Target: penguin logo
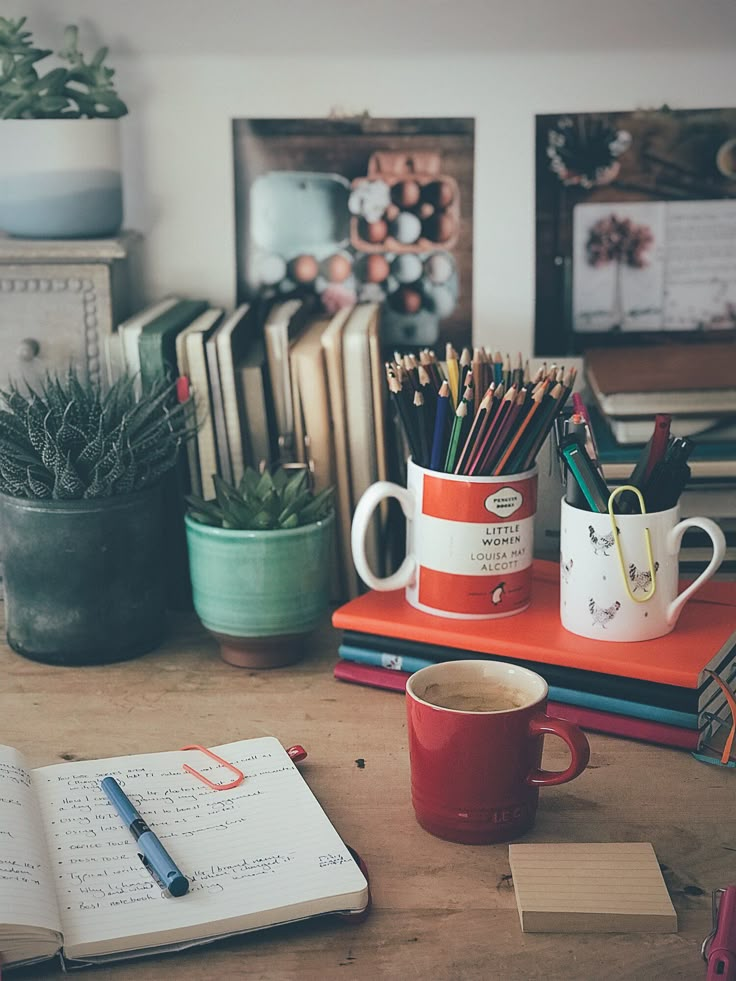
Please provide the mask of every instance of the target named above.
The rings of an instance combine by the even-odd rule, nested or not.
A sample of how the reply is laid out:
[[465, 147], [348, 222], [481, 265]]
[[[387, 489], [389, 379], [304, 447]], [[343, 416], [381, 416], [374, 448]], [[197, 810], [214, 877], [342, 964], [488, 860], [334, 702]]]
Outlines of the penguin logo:
[[491, 595], [491, 599], [494, 606], [500, 604], [505, 591], [505, 583], [506, 582], [502, 581], [492, 590]]
[[[501, 581], [490, 591], [491, 601], [494, 606], [502, 603], [502, 598], [506, 591], [506, 585], [505, 581]], [[471, 596], [487, 596], [489, 592], [483, 591], [485, 592], [472, 592], [468, 594]]]

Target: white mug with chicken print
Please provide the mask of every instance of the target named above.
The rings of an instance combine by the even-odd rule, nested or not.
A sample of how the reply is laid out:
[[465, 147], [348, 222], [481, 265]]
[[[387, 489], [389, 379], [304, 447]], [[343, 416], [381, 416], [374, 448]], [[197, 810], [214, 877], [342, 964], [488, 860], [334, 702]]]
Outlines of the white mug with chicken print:
[[[616, 534], [609, 513], [597, 513], [573, 507], [563, 499], [561, 517], [560, 562], [560, 614], [562, 625], [573, 633], [593, 639], [624, 642], [649, 640], [667, 634], [674, 629], [685, 604], [702, 585], [714, 575], [724, 558], [726, 545], [723, 533], [716, 523], [705, 517], [690, 517], [680, 521], [678, 506], [661, 512], [615, 515]], [[678, 594], [679, 563], [678, 558], [683, 535], [688, 528], [699, 528], [712, 540], [713, 554], [704, 571]]]

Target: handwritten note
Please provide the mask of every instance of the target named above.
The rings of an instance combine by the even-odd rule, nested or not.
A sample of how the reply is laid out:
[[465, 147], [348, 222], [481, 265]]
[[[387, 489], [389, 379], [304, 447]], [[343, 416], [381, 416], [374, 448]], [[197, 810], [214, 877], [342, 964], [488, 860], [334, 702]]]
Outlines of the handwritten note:
[[[56, 888], [65, 937], [65, 950], [73, 957], [113, 949], [122, 950], [154, 943], [175, 943], [203, 935], [197, 925], [210, 924], [212, 934], [233, 932], [245, 918], [255, 927], [281, 919], [293, 918], [288, 909], [360, 890], [362, 879], [346, 848], [278, 740], [263, 737], [217, 748], [216, 752], [243, 770], [247, 778], [237, 789], [215, 792], [181, 768], [185, 761], [217, 781], [231, 778], [202, 756], [178, 752], [52, 766], [33, 771], [56, 872]], [[115, 777], [191, 882], [186, 896], [174, 900], [162, 891], [139, 861], [136, 845], [98, 785], [106, 774]]]
[[[52, 931], [58, 935], [62, 929], [56, 906], [54, 888], [49, 859], [37, 804], [34, 795], [31, 776], [20, 753], [10, 747], [0, 746], [0, 923], [4, 926], [23, 926]], [[58, 937], [51, 943], [57, 948], [60, 944]]]

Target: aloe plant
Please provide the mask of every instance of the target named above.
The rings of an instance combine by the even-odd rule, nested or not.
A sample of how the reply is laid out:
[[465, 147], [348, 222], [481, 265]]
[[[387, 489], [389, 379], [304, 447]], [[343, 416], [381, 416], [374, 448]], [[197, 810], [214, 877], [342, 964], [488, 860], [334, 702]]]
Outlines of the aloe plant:
[[109, 497], [142, 489], [159, 480], [175, 464], [181, 443], [195, 433], [191, 403], [177, 403], [173, 397], [174, 386], [162, 379], [140, 398], [135, 395], [133, 378], [121, 377], [104, 395], [98, 385], [81, 377], [73, 368], [64, 376], [49, 374], [37, 390], [27, 385], [22, 389], [14, 383], [0, 393], [0, 491], [14, 497], [70, 500]]
[[265, 469], [261, 473], [247, 467], [237, 487], [217, 475], [214, 477], [215, 499], [207, 501], [195, 495], [187, 496], [190, 517], [201, 523], [224, 528], [244, 530], [289, 529], [312, 523], [327, 517], [333, 511], [333, 488], [329, 487], [316, 494], [310, 489], [308, 472], [303, 469], [293, 472], [278, 468], [272, 471]]
[[0, 118], [12, 119], [25, 118], [117, 118], [127, 113], [127, 107], [117, 94], [112, 79], [115, 71], [104, 64], [109, 49], [101, 47], [88, 62], [78, 47], [78, 28], [73, 25], [67, 26], [64, 33], [64, 45], [57, 55], [68, 64], [53, 68], [44, 74], [39, 74], [38, 65], [53, 53], [50, 49], [35, 48], [31, 32], [23, 29], [27, 18], [23, 17], [16, 20], [0, 17]]

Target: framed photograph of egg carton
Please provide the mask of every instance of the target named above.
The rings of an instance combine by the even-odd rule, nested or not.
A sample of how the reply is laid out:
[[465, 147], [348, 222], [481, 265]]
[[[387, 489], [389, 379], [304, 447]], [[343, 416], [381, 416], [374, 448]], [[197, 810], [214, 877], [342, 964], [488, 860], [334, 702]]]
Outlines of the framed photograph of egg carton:
[[474, 121], [470, 119], [374, 119], [366, 115], [351, 119], [233, 120], [238, 300], [293, 294], [315, 294], [327, 314], [351, 303], [371, 300], [383, 302], [382, 340], [387, 347], [406, 348], [452, 342], [457, 348], [471, 344]]

